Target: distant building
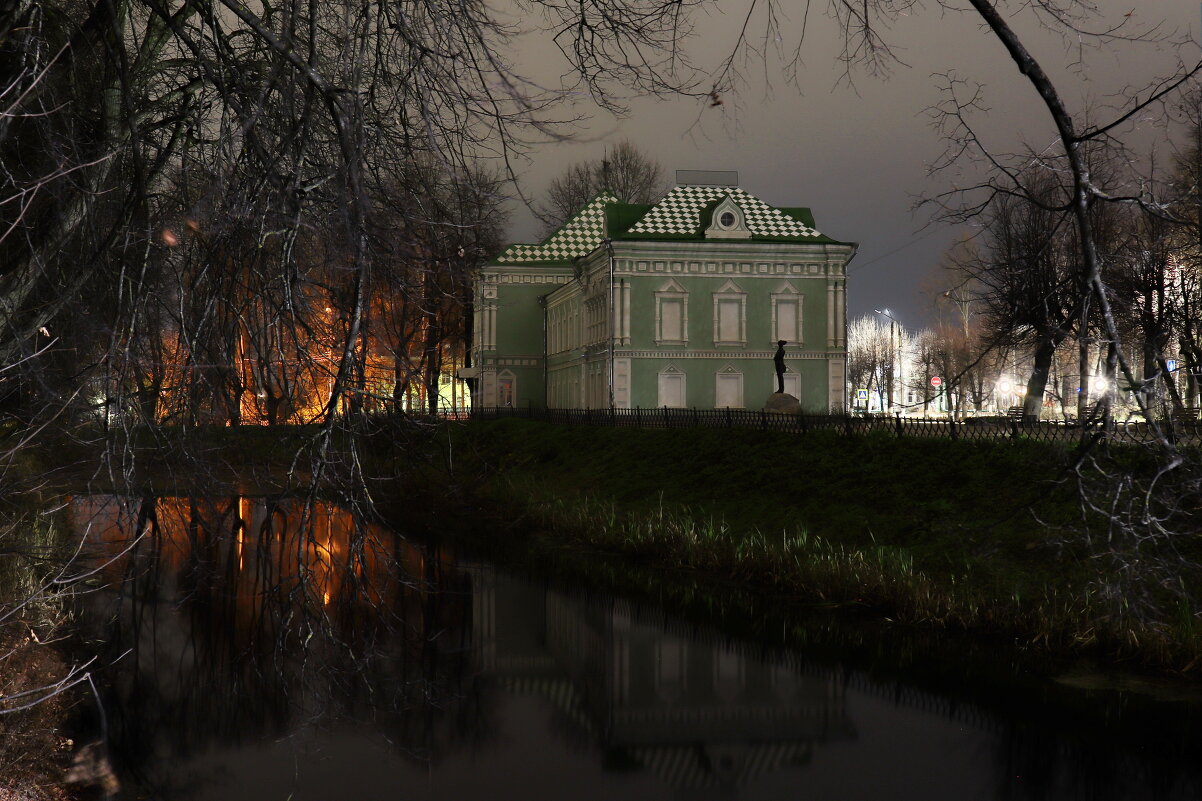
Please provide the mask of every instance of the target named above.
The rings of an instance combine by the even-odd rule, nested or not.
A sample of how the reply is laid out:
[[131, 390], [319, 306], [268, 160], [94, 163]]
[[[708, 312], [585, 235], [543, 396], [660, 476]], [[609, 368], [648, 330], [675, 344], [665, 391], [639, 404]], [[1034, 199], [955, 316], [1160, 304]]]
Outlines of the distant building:
[[624, 408], [642, 407], [759, 408], [776, 387], [772, 357], [778, 340], [787, 340], [786, 390], [810, 410], [841, 410], [845, 407], [846, 323], [846, 267], [857, 246], [820, 234], [809, 208], [774, 208], [739, 188], [731, 173], [681, 173], [676, 187], [654, 205], [625, 204], [604, 192], [540, 244], [513, 244], [480, 270], [475, 291], [474, 363], [478, 380], [473, 403], [483, 407]]

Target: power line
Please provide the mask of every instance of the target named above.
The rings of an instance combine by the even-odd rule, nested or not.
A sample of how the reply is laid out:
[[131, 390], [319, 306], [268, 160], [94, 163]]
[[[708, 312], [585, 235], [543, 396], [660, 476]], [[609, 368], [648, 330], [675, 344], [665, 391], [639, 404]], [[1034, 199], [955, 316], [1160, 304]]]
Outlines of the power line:
[[898, 253], [923, 241], [936, 233], [942, 233], [941, 230], [933, 228], [925, 234], [869, 261], [860, 263], [853, 262], [848, 268], [847, 273], [850, 274]]

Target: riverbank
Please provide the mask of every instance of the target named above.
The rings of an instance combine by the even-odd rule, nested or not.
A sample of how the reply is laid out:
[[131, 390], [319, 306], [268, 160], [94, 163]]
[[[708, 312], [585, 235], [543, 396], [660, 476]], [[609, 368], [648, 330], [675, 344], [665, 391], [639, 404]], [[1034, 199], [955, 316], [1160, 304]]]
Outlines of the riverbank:
[[62, 594], [47, 588], [52, 582], [54, 560], [64, 548], [64, 532], [56, 514], [12, 504], [11, 497], [0, 500], [0, 799], [15, 801], [62, 801], [68, 797], [60, 783], [71, 762], [72, 742], [63, 734], [79, 681], [62, 649], [66, 618]]
[[[563, 426], [508, 420], [454, 427], [456, 476], [476, 483], [472, 491], [497, 503], [509, 519], [521, 519], [543, 553], [601, 551], [646, 568], [693, 572], [785, 602], [862, 609], [903, 624], [964, 631], [1059, 655], [1084, 655], [1156, 669], [1193, 673], [1202, 668], [1202, 605], [1197, 538], [1148, 543], [1116, 536], [1108, 518], [1082, 504], [1081, 487], [1098, 481], [1087, 469], [1069, 472], [1070, 449], [1034, 442], [972, 443], [873, 436], [850, 438], [824, 431], [801, 436], [742, 430], [637, 430]], [[1135, 475], [1148, 468], [1138, 451], [1111, 453], [1108, 464], [1121, 463]], [[1165, 551], [1175, 551], [1175, 585], [1164, 582]]]

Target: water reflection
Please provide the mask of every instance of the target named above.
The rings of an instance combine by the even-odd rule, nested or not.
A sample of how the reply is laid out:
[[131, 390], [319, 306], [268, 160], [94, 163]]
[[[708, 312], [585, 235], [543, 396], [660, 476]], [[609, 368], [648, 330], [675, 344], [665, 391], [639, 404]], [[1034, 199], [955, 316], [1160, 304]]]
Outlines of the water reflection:
[[129, 798], [196, 799], [483, 798], [661, 799], [858, 798], [1087, 798], [1198, 797], [1197, 769], [1166, 753], [1151, 756], [1103, 740], [1083, 745], [1052, 723], [1025, 713], [1009, 718], [861, 670], [732, 642], [717, 632], [677, 621], [658, 610], [611, 597], [548, 587], [400, 534], [332, 504], [275, 498], [125, 498], [78, 497], [69, 510], [103, 581], [80, 610], [86, 635], [111, 663], [103, 693], [109, 741]]
[[757, 659], [727, 643], [662, 619], [641, 620], [630, 603], [612, 599], [576, 599], [480, 567], [476, 569], [473, 640], [480, 670], [511, 692], [538, 695], [553, 704], [564, 728], [587, 741], [602, 741], [608, 766], [651, 771], [666, 785], [695, 799], [702, 790], [722, 790], [722, 797], [732, 797], [762, 775], [787, 765], [802, 765], [812, 758], [816, 744], [854, 739], [855, 729], [848, 716], [844, 688], [831, 672], [804, 672], [794, 665]]
[[191, 784], [178, 773], [180, 765], [211, 749], [258, 744], [324, 721], [373, 718], [392, 741], [420, 759], [477, 730], [461, 681], [469, 673], [467, 639], [471, 603], [466, 574], [443, 551], [416, 544], [329, 504], [260, 498], [142, 499], [105, 497], [76, 499], [71, 510], [76, 528], [87, 531], [90, 555], [102, 568], [108, 591], [90, 596], [86, 617], [93, 635], [117, 664], [110, 674], [111, 734], [116, 758], [155, 793], [168, 798]]

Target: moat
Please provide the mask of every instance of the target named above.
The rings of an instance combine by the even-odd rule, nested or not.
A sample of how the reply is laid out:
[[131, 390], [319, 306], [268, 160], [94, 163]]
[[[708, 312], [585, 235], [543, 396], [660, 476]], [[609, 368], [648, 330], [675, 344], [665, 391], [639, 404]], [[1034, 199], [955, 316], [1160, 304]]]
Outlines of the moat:
[[[874, 664], [859, 653], [750, 640], [726, 620], [685, 620], [647, 603], [515, 571], [394, 525], [391, 529], [330, 503], [266, 497], [162, 498], [79, 496], [70, 502], [71, 523], [84, 538], [86, 559], [100, 571], [79, 607], [82, 649], [99, 652], [102, 708], [86, 723], [101, 739], [120, 782], [120, 799], [267, 799], [757, 799], [1196, 798], [1202, 795], [1202, 773], [1196, 745], [1202, 727], [1199, 699], [1099, 687], [1095, 676], [1054, 681], [1014, 676], [1005, 691], [971, 680], [946, 693], [897, 666]], [[1033, 687], [1030, 703], [1007, 704], [1005, 694], [1026, 683]]]

